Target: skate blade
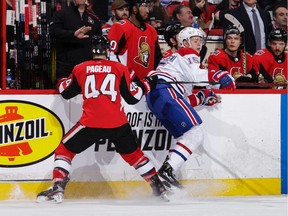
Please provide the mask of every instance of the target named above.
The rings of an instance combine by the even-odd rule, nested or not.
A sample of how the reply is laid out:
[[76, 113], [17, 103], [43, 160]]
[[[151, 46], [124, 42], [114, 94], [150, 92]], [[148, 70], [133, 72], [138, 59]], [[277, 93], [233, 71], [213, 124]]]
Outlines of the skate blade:
[[36, 199], [36, 203], [40, 203], [48, 201], [48, 197], [46, 196], [37, 196]]
[[167, 192], [168, 192], [172, 194], [176, 193], [183, 189], [185, 187], [180, 188], [174, 185], [173, 185], [166, 180], [164, 178], [160, 177], [161, 180]]
[[45, 196], [38, 196], [36, 199], [36, 203], [41, 203], [46, 202], [58, 204], [58, 203], [62, 203], [63, 199], [63, 194], [61, 193], [58, 193], [54, 194], [55, 195], [49, 197]]
[[163, 192], [160, 196], [162, 200], [164, 200], [166, 202], [170, 202], [170, 200], [166, 192]]
[[174, 191], [173, 186], [165, 180], [162, 180], [162, 182], [166, 190], [167, 191], [173, 193]]

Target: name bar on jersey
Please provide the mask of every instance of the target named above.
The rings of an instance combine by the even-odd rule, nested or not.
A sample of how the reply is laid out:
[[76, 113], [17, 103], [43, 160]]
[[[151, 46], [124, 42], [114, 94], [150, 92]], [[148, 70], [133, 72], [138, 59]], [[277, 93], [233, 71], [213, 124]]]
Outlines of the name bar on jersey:
[[111, 71], [111, 66], [99, 65], [94, 65], [92, 66], [86, 66], [86, 73], [93, 73], [97, 72], [110, 73]]

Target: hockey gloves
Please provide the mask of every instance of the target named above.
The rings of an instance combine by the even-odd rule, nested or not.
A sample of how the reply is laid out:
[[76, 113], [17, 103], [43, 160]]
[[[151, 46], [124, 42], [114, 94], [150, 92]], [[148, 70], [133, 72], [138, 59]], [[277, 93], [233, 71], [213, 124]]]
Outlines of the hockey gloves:
[[157, 76], [150, 76], [152, 77], [148, 76], [150, 77], [146, 77], [136, 83], [143, 89], [144, 94], [147, 94], [155, 89], [157, 84], [158, 78]]
[[188, 97], [190, 101], [191, 106], [194, 107], [199, 105], [212, 106], [217, 103], [221, 103], [221, 97], [216, 95], [213, 91], [206, 89], [198, 91], [196, 94], [193, 94], [189, 96]]
[[196, 93], [196, 95], [200, 100], [200, 105], [211, 106], [212, 106], [217, 103], [221, 103], [221, 97], [216, 95], [213, 91], [206, 89], [205, 90], [201, 90]]
[[215, 72], [212, 77], [212, 78], [215, 82], [219, 82], [221, 86], [220, 88], [222, 89], [226, 89], [231, 90], [236, 88], [234, 78], [226, 71], [218, 70], [220, 71]]

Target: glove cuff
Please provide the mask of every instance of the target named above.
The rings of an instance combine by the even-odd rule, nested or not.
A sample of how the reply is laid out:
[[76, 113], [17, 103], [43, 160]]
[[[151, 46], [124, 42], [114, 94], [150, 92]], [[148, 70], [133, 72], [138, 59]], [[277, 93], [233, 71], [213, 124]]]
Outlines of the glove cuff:
[[199, 98], [197, 94], [193, 94], [188, 96], [190, 103], [192, 107], [195, 107], [201, 104], [202, 103], [201, 98]]

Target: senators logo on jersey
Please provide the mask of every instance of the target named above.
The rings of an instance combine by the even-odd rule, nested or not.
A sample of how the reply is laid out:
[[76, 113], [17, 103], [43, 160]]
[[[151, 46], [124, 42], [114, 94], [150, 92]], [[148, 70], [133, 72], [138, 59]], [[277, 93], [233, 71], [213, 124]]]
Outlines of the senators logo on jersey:
[[149, 61], [151, 56], [151, 52], [149, 44], [146, 41], [146, 36], [143, 36], [139, 38], [138, 45], [138, 56], [134, 58], [135, 63], [139, 64], [146, 68], [150, 67], [149, 66]]

